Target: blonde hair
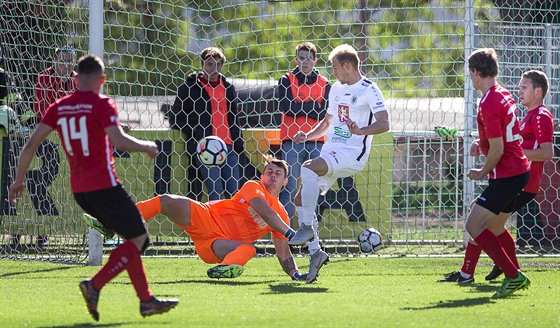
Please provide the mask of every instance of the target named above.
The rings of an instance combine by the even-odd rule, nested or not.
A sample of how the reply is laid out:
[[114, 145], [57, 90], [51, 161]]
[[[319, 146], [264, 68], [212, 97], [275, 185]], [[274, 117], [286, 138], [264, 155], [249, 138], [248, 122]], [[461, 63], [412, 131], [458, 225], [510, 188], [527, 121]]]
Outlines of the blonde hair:
[[332, 62], [333, 58], [336, 58], [341, 64], [348, 63], [352, 64], [356, 69], [359, 67], [360, 61], [357, 50], [349, 44], [343, 44], [334, 48], [329, 55], [328, 59]]

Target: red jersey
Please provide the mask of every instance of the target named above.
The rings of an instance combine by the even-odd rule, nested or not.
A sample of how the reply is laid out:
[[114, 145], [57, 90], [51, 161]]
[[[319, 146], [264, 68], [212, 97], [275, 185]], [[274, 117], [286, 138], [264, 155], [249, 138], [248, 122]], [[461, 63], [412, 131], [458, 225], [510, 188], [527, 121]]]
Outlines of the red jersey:
[[50, 67], [37, 77], [35, 87], [35, 91], [33, 108], [38, 120], [40, 121], [45, 113], [48, 106], [57, 100], [77, 90], [76, 72], [72, 72], [70, 79], [65, 80], [55, 75], [54, 67]]
[[226, 235], [233, 240], [251, 243], [272, 232], [274, 238], [285, 238], [282, 234], [274, 230], [255, 212], [249, 204], [250, 200], [256, 197], [264, 198], [272, 209], [279, 214], [283, 221], [289, 225], [289, 220], [288, 215], [278, 198], [270, 194], [261, 181], [251, 180], [246, 182], [238, 192], [230, 200], [222, 200], [211, 202], [211, 209], [215, 217], [221, 217], [221, 220], [217, 218], [216, 221], [219, 224]]
[[89, 192], [117, 186], [120, 182], [116, 174], [113, 155], [113, 146], [104, 129], [110, 126], [118, 125], [118, 117], [116, 105], [111, 98], [92, 92], [77, 91], [58, 100], [49, 106], [41, 122], [51, 127], [57, 131], [63, 148], [67, 156], [70, 169], [70, 181], [72, 192]]
[[[541, 143], [553, 143], [553, 136], [554, 128], [552, 115], [543, 104], [539, 107], [529, 111], [520, 124], [520, 133], [523, 139], [522, 144], [522, 149], [537, 149]], [[530, 178], [528, 183], [524, 190], [525, 192], [534, 193], [539, 193], [544, 166], [544, 162], [540, 161], [530, 161], [531, 170], [530, 171]]]
[[514, 100], [509, 91], [499, 85], [494, 85], [485, 94], [480, 102], [477, 117], [480, 145], [483, 154], [487, 157], [489, 149], [489, 139], [502, 137], [504, 148], [503, 154], [495, 167], [489, 174], [489, 178], [492, 179], [512, 177], [528, 172], [530, 168], [529, 163], [521, 148], [519, 128], [519, 123], [517, 119], [517, 109]]

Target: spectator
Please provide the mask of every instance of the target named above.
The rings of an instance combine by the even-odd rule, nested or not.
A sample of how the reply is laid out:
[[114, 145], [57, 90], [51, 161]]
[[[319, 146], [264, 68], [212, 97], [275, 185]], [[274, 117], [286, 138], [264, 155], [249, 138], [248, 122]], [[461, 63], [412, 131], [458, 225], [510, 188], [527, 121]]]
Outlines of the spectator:
[[[169, 116], [171, 128], [179, 129], [183, 132], [186, 139], [186, 149], [193, 169], [187, 171], [192, 185], [186, 196], [192, 199], [201, 200], [201, 193], [200, 180], [204, 181], [208, 194], [208, 200], [214, 200], [225, 198], [230, 198], [238, 189], [240, 177], [239, 156], [244, 150], [243, 141], [237, 114], [237, 95], [235, 87], [220, 73], [226, 58], [220, 49], [212, 47], [203, 50], [200, 55], [202, 71], [191, 74], [179, 88]], [[206, 167], [200, 163], [196, 154], [196, 144], [202, 138], [211, 135], [217, 136], [224, 140], [228, 148], [227, 162], [221, 167]]]

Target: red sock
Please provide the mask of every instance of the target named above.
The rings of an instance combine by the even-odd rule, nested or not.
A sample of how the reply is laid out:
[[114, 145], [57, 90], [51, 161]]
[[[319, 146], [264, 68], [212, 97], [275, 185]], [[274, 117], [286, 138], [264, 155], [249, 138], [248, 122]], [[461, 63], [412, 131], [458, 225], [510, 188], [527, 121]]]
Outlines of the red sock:
[[150, 220], [152, 218], [158, 214], [161, 213], [161, 205], [160, 196], [158, 195], [145, 201], [141, 201], [136, 204], [137, 207], [142, 215], [143, 219], [146, 221]]
[[501, 244], [504, 250], [510, 259], [516, 267], [518, 269], [520, 268], [516, 254], [516, 248], [514, 239], [510, 232], [506, 229], [503, 233], [497, 236], [497, 237]]
[[141, 302], [145, 302], [149, 301], [153, 296], [153, 295], [149, 288], [145, 271], [142, 260], [138, 252], [138, 258], [128, 264], [126, 268], [131, 281], [135, 289], [137, 295]]
[[107, 263], [93, 276], [93, 286], [98, 290], [102, 290], [100, 289], [124, 270], [128, 264], [140, 256], [137, 248], [134, 243], [127, 241], [126, 242], [114, 249], [111, 253]]
[[256, 253], [255, 247], [249, 244], [241, 244], [234, 250], [228, 254], [220, 264], [226, 265], [230, 265], [234, 264], [244, 266]]
[[467, 274], [474, 275], [477, 263], [480, 257], [480, 256], [482, 249], [477, 245], [469, 242], [466, 249], [463, 265], [461, 269], [462, 272]]
[[505, 252], [500, 243], [497, 237], [489, 230], [485, 229], [475, 240], [481, 249], [485, 251], [488, 256], [493, 260], [504, 273], [507, 278], [513, 279], [517, 277], [518, 270]]

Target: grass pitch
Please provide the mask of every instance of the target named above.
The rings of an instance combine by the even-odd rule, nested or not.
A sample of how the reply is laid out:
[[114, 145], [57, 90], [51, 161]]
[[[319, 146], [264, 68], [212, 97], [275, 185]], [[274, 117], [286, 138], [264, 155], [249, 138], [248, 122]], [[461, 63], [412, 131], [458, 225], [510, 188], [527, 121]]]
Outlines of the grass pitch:
[[[206, 277], [206, 270], [211, 267], [197, 258], [148, 258], [144, 261], [151, 289], [157, 297], [179, 297], [179, 306], [166, 314], [143, 318], [139, 315], [139, 303], [127, 274], [123, 273], [102, 290], [99, 303], [100, 321], [94, 322], [85, 309], [85, 304], [77, 286], [80, 281], [93, 275], [100, 267], [32, 262], [0, 261], [0, 327], [189, 327], [475, 327], [560, 327], [560, 258], [521, 258], [520, 263], [533, 282], [528, 290], [519, 291], [507, 299], [491, 300], [490, 296], [500, 285], [500, 281], [486, 282], [483, 277], [492, 269], [488, 258], [481, 259], [475, 284], [460, 287], [455, 283], [435, 283], [442, 275], [460, 268], [462, 258], [409, 258], [369, 257], [365, 258], [331, 257], [329, 264], [323, 267], [318, 282], [311, 284], [291, 281], [283, 272], [276, 258], [255, 258], [248, 263], [244, 274], [240, 278], [215, 280]], [[296, 258], [300, 270], [307, 271], [308, 258]]]

